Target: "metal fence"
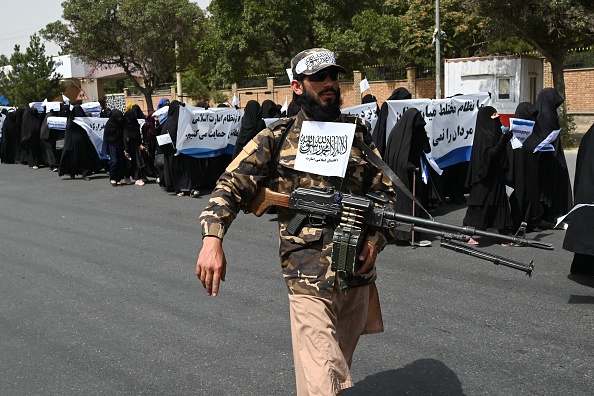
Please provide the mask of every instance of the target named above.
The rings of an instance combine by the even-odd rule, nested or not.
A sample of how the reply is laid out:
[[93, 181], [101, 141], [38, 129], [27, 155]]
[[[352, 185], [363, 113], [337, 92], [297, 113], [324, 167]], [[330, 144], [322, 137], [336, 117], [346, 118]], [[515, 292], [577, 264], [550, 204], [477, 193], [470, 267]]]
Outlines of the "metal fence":
[[238, 88], [250, 88], [263, 87], [267, 87], [267, 82], [268, 74], [261, 74], [263, 75], [258, 75], [248, 76], [239, 82], [238, 83]]
[[568, 52], [564, 62], [564, 69], [590, 68], [594, 67], [594, 47], [587, 48], [581, 49]]
[[368, 81], [376, 81], [399, 80], [406, 80], [407, 78], [406, 68], [398, 66], [392, 65], [374, 65], [372, 66], [368, 66], [362, 67], [363, 78], [367, 78]]

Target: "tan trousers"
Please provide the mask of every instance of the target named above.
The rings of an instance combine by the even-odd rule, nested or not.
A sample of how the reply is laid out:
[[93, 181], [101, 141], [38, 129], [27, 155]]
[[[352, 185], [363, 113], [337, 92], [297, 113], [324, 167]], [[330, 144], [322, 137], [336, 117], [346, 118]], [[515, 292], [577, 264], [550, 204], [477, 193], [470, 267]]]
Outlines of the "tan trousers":
[[355, 348], [367, 322], [371, 287], [372, 302], [377, 295], [374, 284], [350, 289], [341, 293], [336, 286], [331, 299], [302, 295], [289, 295], [292, 340], [297, 390], [297, 396], [335, 396], [342, 390], [353, 386], [350, 369]]

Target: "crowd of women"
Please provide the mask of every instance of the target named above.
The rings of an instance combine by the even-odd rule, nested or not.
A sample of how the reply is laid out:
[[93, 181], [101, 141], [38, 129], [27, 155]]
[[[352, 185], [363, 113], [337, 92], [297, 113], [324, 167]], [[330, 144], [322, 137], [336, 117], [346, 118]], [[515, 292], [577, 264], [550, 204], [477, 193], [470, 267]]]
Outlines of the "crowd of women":
[[[446, 167], [441, 176], [429, 169], [429, 180], [424, 182], [420, 176], [424, 154], [431, 150], [425, 127], [426, 123], [419, 111], [413, 108], [407, 110], [391, 131], [386, 131], [387, 105], [382, 106], [373, 136], [377, 146], [385, 161], [416, 196], [423, 206], [430, 208], [434, 203], [448, 197], [452, 202], [468, 204], [463, 224], [477, 229], [509, 234], [528, 232], [555, 227], [559, 217], [564, 216], [574, 207], [574, 201], [568, 168], [560, 136], [552, 142], [553, 151], [533, 151], [552, 132], [561, 129], [557, 109], [563, 102], [563, 98], [553, 88], [545, 88], [539, 94], [534, 104], [526, 102], [518, 104], [514, 118], [535, 121], [533, 131], [521, 147], [513, 149], [510, 143], [514, 133], [503, 128], [497, 110], [491, 106], [482, 107], [478, 110], [470, 161]], [[593, 207], [583, 206], [565, 219], [568, 227], [564, 244], [564, 248], [575, 253], [570, 273], [594, 275], [594, 241], [585, 235], [591, 235]], [[594, 131], [594, 125], [584, 137], [579, 150], [574, 183], [576, 204], [594, 203], [594, 166], [590, 136]], [[401, 194], [397, 208], [400, 213], [414, 214], [414, 205], [411, 200]], [[388, 100], [410, 99], [412, 95], [404, 88], [397, 88]], [[397, 237], [402, 240], [411, 241], [410, 233], [400, 233]], [[476, 246], [480, 242], [472, 237], [468, 242]], [[416, 216], [422, 216], [424, 212], [418, 211]]]
[[[81, 105], [62, 104], [59, 108], [50, 110], [34, 107], [1, 110], [5, 118], [2, 128], [3, 136], [0, 154], [0, 162], [7, 164], [24, 164], [35, 170], [45, 166], [62, 176], [68, 176], [73, 179], [79, 176], [88, 182], [94, 174], [108, 173], [110, 185], [117, 187], [127, 183], [141, 186], [148, 182], [157, 181], [164, 191], [180, 196], [199, 197], [201, 189], [211, 189], [222, 172], [232, 159], [232, 155], [225, 154], [210, 158], [197, 158], [176, 152], [175, 144], [177, 136], [179, 109], [183, 103], [162, 98], [158, 103], [157, 110], [167, 106], [167, 117], [161, 125], [152, 110], [146, 116], [138, 105], [128, 104], [125, 111], [102, 109], [101, 117], [107, 118], [103, 132], [103, 141], [100, 153], [94, 146], [84, 128], [74, 118], [89, 116]], [[267, 99], [261, 105], [256, 101], [249, 101], [246, 105], [239, 134], [235, 148], [235, 154], [265, 126], [263, 119], [281, 117], [281, 106]], [[49, 117], [66, 117], [65, 130], [52, 129], [47, 121]], [[158, 145], [157, 136], [166, 134], [170, 136], [172, 143]], [[207, 109], [210, 105], [205, 100], [196, 105]], [[292, 105], [291, 110], [296, 114], [295, 109]], [[144, 120], [143, 125], [137, 120]], [[228, 106], [222, 103], [219, 107]]]
[[[386, 131], [387, 103], [382, 104], [373, 134], [374, 141], [384, 160], [408, 187], [423, 206], [430, 209], [447, 198], [455, 203], [468, 205], [463, 224], [482, 230], [491, 230], [506, 234], [554, 227], [558, 217], [567, 214], [573, 207], [572, 189], [561, 138], [553, 140], [554, 151], [533, 152], [537, 145], [553, 131], [560, 129], [557, 109], [564, 100], [555, 90], [548, 88], [540, 92], [535, 103], [519, 103], [514, 118], [536, 121], [533, 131], [521, 148], [511, 149], [512, 131], [503, 132], [496, 108], [489, 106], [481, 107], [478, 112], [470, 161], [446, 167], [441, 177], [429, 168], [428, 180], [421, 177], [424, 154], [431, 150], [423, 116], [417, 109], [409, 108], [390, 132]], [[294, 115], [300, 110], [291, 104], [286, 111], [270, 100], [262, 102], [250, 101], [245, 106], [234, 155], [222, 155], [211, 158], [199, 158], [177, 153], [173, 143], [157, 145], [157, 135], [169, 134], [172, 142], [176, 142], [179, 108], [183, 103], [162, 98], [157, 107], [169, 106], [167, 119], [161, 125], [151, 110], [146, 117], [138, 105], [129, 105], [123, 113], [118, 110], [101, 112], [107, 118], [100, 157], [83, 127], [74, 122], [74, 118], [88, 116], [80, 105], [62, 105], [60, 109], [41, 114], [34, 108], [5, 112], [0, 160], [4, 163], [22, 163], [35, 170], [44, 165], [61, 176], [66, 175], [73, 179], [78, 175], [88, 182], [95, 173], [108, 172], [110, 184], [115, 187], [127, 184], [143, 185], [153, 178], [164, 191], [180, 196], [199, 197], [201, 189], [211, 189], [233, 157], [259, 132], [265, 128], [265, 119]], [[571, 273], [594, 273], [594, 244], [587, 238], [592, 222], [588, 222], [591, 207], [586, 207], [577, 215], [568, 216], [569, 229], [564, 247], [576, 253]], [[575, 203], [591, 203], [594, 199], [593, 185], [594, 169], [590, 136], [594, 131], [593, 126], [581, 142], [575, 178]], [[67, 117], [62, 150], [58, 150], [59, 131], [49, 129], [46, 119], [52, 116]], [[400, 193], [396, 209], [401, 213], [423, 216], [410, 199]], [[404, 88], [397, 88], [387, 100], [411, 99], [411, 94]], [[399, 232], [396, 239], [415, 243], [411, 233]], [[377, 101], [372, 95], [365, 95], [363, 103]], [[479, 245], [479, 241], [471, 238], [469, 244]], [[197, 106], [208, 108], [207, 102], [200, 102]], [[142, 126], [138, 119], [146, 120]]]

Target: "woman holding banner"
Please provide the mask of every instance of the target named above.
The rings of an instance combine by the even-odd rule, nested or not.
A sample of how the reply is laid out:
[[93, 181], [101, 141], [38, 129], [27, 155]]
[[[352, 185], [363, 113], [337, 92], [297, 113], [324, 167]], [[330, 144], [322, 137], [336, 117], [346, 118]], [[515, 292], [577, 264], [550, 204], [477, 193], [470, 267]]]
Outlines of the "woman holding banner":
[[75, 117], [86, 117], [86, 113], [80, 105], [75, 105], [68, 117], [67, 124], [65, 129], [64, 146], [60, 163], [59, 176], [68, 174], [72, 180], [78, 174], [82, 175], [83, 180], [90, 181], [89, 175], [101, 168], [101, 163], [97, 152], [84, 128], [79, 125], [75, 122]]

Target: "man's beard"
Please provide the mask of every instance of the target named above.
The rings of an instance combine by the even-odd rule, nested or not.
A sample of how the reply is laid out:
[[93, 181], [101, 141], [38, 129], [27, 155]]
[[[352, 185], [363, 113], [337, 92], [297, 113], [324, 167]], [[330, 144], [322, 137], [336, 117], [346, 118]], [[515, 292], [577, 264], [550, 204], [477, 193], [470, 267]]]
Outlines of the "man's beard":
[[[318, 92], [318, 98], [315, 97], [306, 89], [304, 84], [302, 84], [303, 93], [300, 95], [293, 95], [295, 96], [293, 100], [296, 104], [300, 105], [308, 117], [316, 121], [335, 121], [341, 114], [340, 109], [342, 102], [340, 92], [340, 88], [336, 89], [329, 87]], [[321, 98], [324, 93], [330, 91], [335, 94], [335, 98], [324, 103], [321, 102]]]

